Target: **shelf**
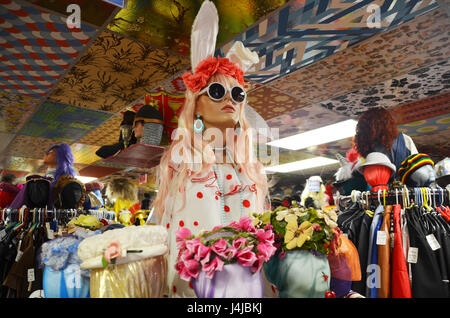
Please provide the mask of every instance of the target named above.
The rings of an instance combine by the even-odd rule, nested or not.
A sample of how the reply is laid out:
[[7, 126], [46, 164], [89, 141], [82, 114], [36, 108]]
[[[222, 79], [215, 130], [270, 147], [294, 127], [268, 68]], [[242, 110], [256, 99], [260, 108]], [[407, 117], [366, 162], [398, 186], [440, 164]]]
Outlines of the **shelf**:
[[138, 143], [131, 146], [112, 156], [102, 160], [102, 162], [117, 164], [129, 167], [146, 168], [151, 168], [158, 165], [160, 161], [162, 155], [165, 149], [165, 147], [146, 144]]

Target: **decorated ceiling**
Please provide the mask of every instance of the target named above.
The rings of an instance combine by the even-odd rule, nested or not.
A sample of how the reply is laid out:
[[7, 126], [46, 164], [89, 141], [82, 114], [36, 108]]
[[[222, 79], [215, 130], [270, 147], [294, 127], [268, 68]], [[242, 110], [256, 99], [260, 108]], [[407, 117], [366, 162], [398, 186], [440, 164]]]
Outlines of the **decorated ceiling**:
[[[137, 184], [142, 174], [149, 174], [142, 186], [154, 187], [154, 169], [117, 165], [103, 161], [94, 153], [99, 147], [117, 142], [123, 111], [129, 109], [136, 110], [150, 100], [155, 102], [164, 116], [166, 132], [175, 126], [185, 89], [181, 76], [190, 69], [190, 29], [203, 0], [128, 0], [126, 8], [120, 8], [101, 0], [2, 0], [0, 7], [0, 168], [22, 177], [29, 173], [43, 172], [43, 153], [54, 143], [65, 142], [72, 146], [77, 170], [82, 174], [102, 176], [104, 181], [115, 175], [130, 175]], [[365, 110], [379, 106], [388, 108], [398, 122], [399, 129], [412, 137], [418, 149], [439, 161], [450, 154], [450, 18], [441, 1], [429, 0], [262, 0], [213, 0], [219, 12], [219, 28], [216, 55], [224, 55], [235, 41], [239, 41], [258, 54], [260, 62], [246, 73], [245, 82], [249, 103], [266, 121], [270, 127], [279, 129], [279, 137], [285, 137], [360, 116]], [[352, 146], [351, 138], [298, 151], [280, 150], [280, 164], [316, 156], [335, 157], [336, 153], [344, 154]], [[79, 27], [69, 28], [66, 18], [72, 13], [66, 9], [71, 3], [80, 6], [81, 22]], [[332, 176], [338, 165], [299, 173], [304, 176], [310, 173]], [[374, 7], [379, 13], [380, 20], [374, 19]]]

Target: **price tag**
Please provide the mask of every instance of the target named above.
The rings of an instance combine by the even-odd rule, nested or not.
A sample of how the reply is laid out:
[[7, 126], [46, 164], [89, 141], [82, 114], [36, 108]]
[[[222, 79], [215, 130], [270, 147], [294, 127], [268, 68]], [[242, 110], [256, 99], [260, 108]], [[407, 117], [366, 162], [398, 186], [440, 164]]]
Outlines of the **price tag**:
[[32, 269], [28, 269], [27, 276], [28, 280], [27, 278], [28, 282], [32, 282], [35, 281], [35, 275], [34, 268], [30, 268]]
[[418, 257], [418, 248], [414, 247], [410, 247], [408, 251], [407, 262], [410, 263], [417, 263]]
[[50, 229], [48, 229], [47, 232], [48, 236], [47, 234], [49, 240], [55, 239], [54, 238], [54, 231]]
[[19, 250], [16, 256], [15, 261], [16, 262], [18, 262], [21, 258], [23, 254], [23, 252]]
[[4, 228], [3, 230], [0, 231], [0, 240], [1, 240], [6, 236], [6, 232]]
[[434, 251], [440, 248], [441, 247], [439, 243], [435, 237], [434, 234], [429, 234], [431, 235], [427, 235], [426, 238], [432, 250]]
[[377, 233], [377, 237], [376, 244], [379, 245], [386, 245], [387, 241], [387, 235], [386, 231], [378, 231]]

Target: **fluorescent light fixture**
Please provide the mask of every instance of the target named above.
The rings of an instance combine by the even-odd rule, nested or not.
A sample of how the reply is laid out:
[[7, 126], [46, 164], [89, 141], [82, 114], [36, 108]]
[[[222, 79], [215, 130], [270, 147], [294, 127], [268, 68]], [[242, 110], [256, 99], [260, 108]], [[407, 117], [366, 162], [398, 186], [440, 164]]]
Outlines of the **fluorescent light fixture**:
[[323, 157], [317, 157], [304, 160], [289, 163], [271, 167], [266, 167], [265, 170], [266, 171], [285, 173], [295, 171], [304, 170], [316, 167], [334, 164], [339, 163], [339, 160], [331, 159]]
[[326, 126], [299, 134], [269, 142], [268, 145], [276, 147], [294, 150], [304, 149], [305, 148], [351, 137], [355, 135], [356, 129], [357, 121], [352, 119], [344, 121], [338, 123]]
[[76, 176], [76, 179], [80, 180], [81, 182], [85, 184], [86, 183], [88, 183], [97, 179], [98, 178], [92, 177], [80, 176]]

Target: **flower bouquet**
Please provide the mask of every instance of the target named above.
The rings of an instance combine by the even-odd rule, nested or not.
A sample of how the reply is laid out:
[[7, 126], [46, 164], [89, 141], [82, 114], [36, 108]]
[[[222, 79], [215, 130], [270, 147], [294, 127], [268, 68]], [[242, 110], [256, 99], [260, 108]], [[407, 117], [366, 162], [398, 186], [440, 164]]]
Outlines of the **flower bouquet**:
[[233, 298], [263, 298], [263, 285], [260, 271], [264, 263], [268, 261], [274, 254], [276, 250], [274, 246], [274, 235], [270, 224], [260, 229], [255, 228], [250, 217], [244, 216], [237, 222], [233, 221], [228, 226], [218, 226], [209, 231], [204, 231], [195, 236], [186, 228], [180, 228], [177, 232], [176, 236], [179, 252], [175, 267], [182, 280], [191, 281], [198, 298], [216, 298], [220, 297]]
[[277, 255], [264, 265], [265, 273], [269, 281], [277, 287], [280, 297], [309, 297], [317, 298], [329, 296], [329, 286], [330, 268], [327, 257], [329, 253], [336, 250], [339, 233], [337, 226], [337, 214], [333, 211], [325, 211], [302, 207], [296, 204], [289, 207], [281, 206], [272, 211], [261, 214], [253, 214], [253, 224], [257, 230], [266, 227], [271, 223], [275, 236], [275, 245], [277, 249]]

